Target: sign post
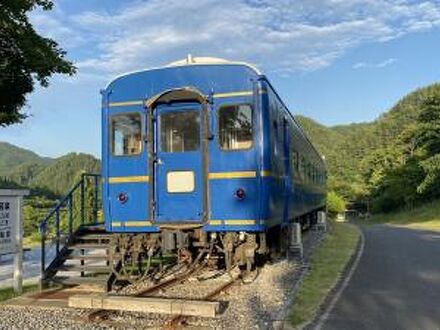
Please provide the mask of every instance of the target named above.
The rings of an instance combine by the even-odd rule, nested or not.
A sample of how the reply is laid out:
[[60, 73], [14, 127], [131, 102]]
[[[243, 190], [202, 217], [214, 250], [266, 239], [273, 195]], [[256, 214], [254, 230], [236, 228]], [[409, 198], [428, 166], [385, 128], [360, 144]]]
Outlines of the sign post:
[[14, 271], [13, 275], [14, 279], [13, 285], [15, 294], [22, 294], [23, 272], [23, 249], [22, 245], [23, 239], [23, 227], [22, 212], [23, 196], [27, 196], [30, 192], [28, 190], [16, 189], [0, 189], [0, 255], [7, 254], [14, 254]]

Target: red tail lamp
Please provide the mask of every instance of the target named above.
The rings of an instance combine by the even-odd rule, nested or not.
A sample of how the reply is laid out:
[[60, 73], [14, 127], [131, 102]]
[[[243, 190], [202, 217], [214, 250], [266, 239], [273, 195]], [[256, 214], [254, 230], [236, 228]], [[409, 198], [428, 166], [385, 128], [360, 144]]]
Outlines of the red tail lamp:
[[243, 200], [245, 198], [246, 194], [244, 189], [242, 188], [238, 188], [235, 192], [235, 197], [239, 200]]
[[118, 201], [122, 204], [126, 203], [128, 200], [128, 195], [125, 193], [119, 193], [117, 197]]

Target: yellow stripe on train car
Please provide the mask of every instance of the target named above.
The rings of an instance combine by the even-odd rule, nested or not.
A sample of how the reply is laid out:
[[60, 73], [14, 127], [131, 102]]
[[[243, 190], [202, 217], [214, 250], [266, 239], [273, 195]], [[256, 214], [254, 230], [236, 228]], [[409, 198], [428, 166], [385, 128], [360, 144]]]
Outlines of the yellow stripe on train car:
[[[255, 225], [257, 222], [257, 220], [245, 219], [226, 219], [224, 220], [209, 220], [209, 224], [212, 225], [224, 225], [232, 226], [247, 225]], [[146, 220], [148, 221], [114, 221], [111, 223], [112, 227], [139, 227], [152, 226], [154, 225], [152, 221]]]
[[221, 224], [228, 225], [255, 225], [257, 221], [256, 220], [244, 219], [226, 219], [224, 220], [209, 220], [209, 224], [212, 225], [223, 225]]
[[[257, 174], [255, 171], [239, 171], [237, 172], [212, 172], [208, 174], [209, 179], [225, 179], [246, 178], [256, 178]], [[124, 183], [149, 182], [149, 176], [124, 176], [122, 177], [109, 177], [108, 182], [111, 183]], [[261, 171], [260, 174], [261, 177], [269, 177], [274, 175], [269, 171]], [[106, 179], [102, 179], [103, 183]]]
[[123, 102], [110, 102], [108, 105], [108, 107], [114, 107], [129, 106], [138, 105], [142, 105], [145, 103], [142, 101], [127, 101]]
[[214, 98], [219, 98], [234, 97], [245, 96], [249, 96], [253, 95], [253, 91], [236, 91], [238, 92], [222, 93], [218, 93], [213, 95]]
[[267, 170], [263, 170], [260, 172], [260, 176], [263, 177], [270, 177], [272, 176], [272, 172]]
[[141, 220], [143, 221], [121, 221], [123, 222], [116, 221], [116, 222], [114, 221], [111, 223], [112, 227], [123, 227], [121, 226], [128, 227], [138, 227], [151, 226], [153, 225], [151, 221], [147, 220], [148, 221]]
[[256, 172], [254, 171], [242, 171], [238, 172], [212, 172], [208, 174], [208, 178], [211, 179], [224, 179], [243, 178], [256, 178]]
[[[215, 98], [223, 98], [234, 97], [249, 96], [253, 95], [253, 91], [234, 91], [236, 92], [221, 93], [213, 94], [214, 99]], [[142, 100], [134, 100], [132, 101], [111, 102], [108, 103], [108, 107], [116, 107], [131, 106], [144, 105], [144, 101]], [[266, 92], [264, 91], [259, 91], [260, 94]]]
[[109, 177], [108, 182], [111, 183], [128, 183], [145, 182], [149, 182], [149, 176], [125, 176], [121, 177]]

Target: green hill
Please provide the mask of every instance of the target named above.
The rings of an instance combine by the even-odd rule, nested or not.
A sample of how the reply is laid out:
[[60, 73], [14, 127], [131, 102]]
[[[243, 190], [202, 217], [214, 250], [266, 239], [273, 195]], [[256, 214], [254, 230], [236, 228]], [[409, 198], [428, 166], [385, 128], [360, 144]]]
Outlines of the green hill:
[[[428, 125], [419, 123], [421, 112], [427, 101], [434, 99], [440, 101], [440, 84], [433, 84], [410, 93], [399, 101], [387, 112], [372, 122], [327, 127], [317, 123], [305, 117], [297, 116], [298, 120], [317, 148], [326, 157], [329, 174], [329, 188], [343, 195], [348, 199], [377, 198], [385, 195], [384, 186], [394, 185], [396, 190], [389, 194], [399, 195], [399, 190], [402, 194], [413, 194], [409, 199], [403, 196], [393, 202], [397, 205], [405, 205], [424, 198], [435, 198], [435, 193], [423, 197], [420, 191], [420, 180], [428, 175], [426, 171], [426, 155], [423, 146], [417, 144], [417, 136], [422, 128], [429, 129]], [[397, 191], [398, 182], [405, 182], [409, 185], [403, 186]], [[434, 136], [437, 129], [431, 127]], [[432, 159], [430, 163], [435, 163], [437, 159]], [[419, 190], [414, 194], [414, 188]], [[410, 163], [414, 163], [411, 169]]]
[[100, 161], [91, 155], [80, 153], [70, 153], [57, 159], [48, 166], [38, 172], [38, 174], [30, 180], [30, 187], [37, 187], [52, 191], [56, 194], [62, 195], [77, 181], [83, 172], [94, 173], [100, 173]]
[[37, 191], [37, 194], [44, 192], [47, 196], [62, 195], [68, 191], [70, 187], [74, 184], [82, 172], [100, 173], [100, 161], [94, 157], [90, 155], [79, 153], [70, 153], [64, 156], [57, 158], [48, 158], [42, 157], [33, 152], [13, 145], [5, 142], [0, 142], [0, 187], [27, 187]]
[[21, 148], [6, 142], [0, 142], [0, 177], [9, 176], [12, 172], [16, 171], [16, 167], [20, 165], [28, 164], [32, 163], [33, 164], [46, 165], [52, 161], [48, 158], [44, 158], [29, 150]]

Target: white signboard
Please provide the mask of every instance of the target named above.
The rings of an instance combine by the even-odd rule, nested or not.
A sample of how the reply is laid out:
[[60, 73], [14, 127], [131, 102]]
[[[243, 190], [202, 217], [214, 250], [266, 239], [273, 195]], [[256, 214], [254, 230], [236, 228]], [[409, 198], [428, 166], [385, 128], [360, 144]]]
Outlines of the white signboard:
[[12, 253], [14, 254], [14, 285], [13, 285], [15, 293], [20, 294], [22, 293], [22, 286], [23, 278], [22, 274], [23, 266], [23, 257], [22, 242], [23, 228], [21, 210], [23, 197], [29, 194], [29, 190], [7, 189], [0, 189], [0, 255]]
[[17, 211], [18, 207], [17, 202], [18, 201], [16, 197], [6, 197], [0, 196], [0, 255], [4, 254], [15, 253], [17, 252], [17, 244], [16, 239], [17, 235], [17, 231], [20, 219]]

